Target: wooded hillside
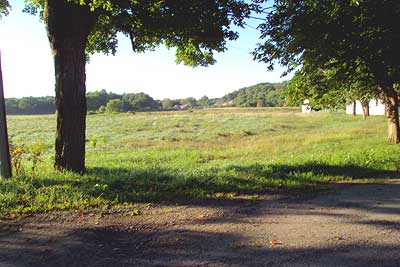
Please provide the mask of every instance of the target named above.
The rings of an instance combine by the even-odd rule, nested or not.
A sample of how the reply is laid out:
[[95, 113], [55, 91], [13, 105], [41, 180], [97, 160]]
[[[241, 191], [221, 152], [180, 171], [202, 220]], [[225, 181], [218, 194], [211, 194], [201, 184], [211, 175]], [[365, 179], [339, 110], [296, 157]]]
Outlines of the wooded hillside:
[[243, 88], [228, 94], [221, 98], [216, 99], [215, 103], [218, 105], [232, 106], [241, 107], [268, 107], [285, 106], [285, 98], [282, 92], [286, 89], [287, 81], [279, 83], [262, 83], [247, 87]]

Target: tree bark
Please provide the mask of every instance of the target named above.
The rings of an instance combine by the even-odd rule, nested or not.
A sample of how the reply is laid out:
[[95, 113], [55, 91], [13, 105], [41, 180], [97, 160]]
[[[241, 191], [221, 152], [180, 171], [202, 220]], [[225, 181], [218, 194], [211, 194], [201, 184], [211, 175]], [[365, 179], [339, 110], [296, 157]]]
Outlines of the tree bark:
[[57, 130], [55, 146], [55, 168], [62, 171], [65, 170], [81, 173], [85, 172], [85, 153], [86, 107], [86, 76], [85, 71], [86, 57], [85, 53], [88, 37], [94, 26], [97, 20], [96, 14], [90, 11], [87, 6], [83, 6], [62, 0], [45, 0], [44, 14], [49, 41], [53, 52], [55, 71], [55, 82], [57, 121]]
[[398, 94], [392, 87], [388, 88], [385, 88], [384, 91], [386, 95], [387, 114], [388, 120], [388, 143], [391, 144], [396, 144], [400, 143], [400, 133], [399, 118], [399, 114], [398, 110], [399, 104]]
[[363, 119], [367, 119], [365, 118], [370, 115], [369, 112], [369, 101], [366, 101], [360, 100], [361, 106], [362, 104], [363, 115]]
[[370, 116], [370, 111], [369, 104], [367, 101], [365, 108], [365, 114], [367, 117]]
[[11, 162], [10, 158], [9, 145], [7, 128], [5, 104], [4, 93], [2, 74], [1, 63], [1, 53], [0, 55], [0, 176], [7, 178], [10, 178], [12, 175]]
[[356, 116], [356, 101], [353, 101], [353, 116]]

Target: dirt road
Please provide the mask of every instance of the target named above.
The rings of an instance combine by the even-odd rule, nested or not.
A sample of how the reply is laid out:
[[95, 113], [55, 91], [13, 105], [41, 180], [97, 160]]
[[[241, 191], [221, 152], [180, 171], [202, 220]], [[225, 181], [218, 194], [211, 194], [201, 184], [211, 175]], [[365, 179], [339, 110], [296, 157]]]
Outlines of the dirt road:
[[140, 208], [140, 212], [136, 210], [127, 210], [104, 212], [90, 212], [54, 213], [33, 216], [21, 220], [0, 223], [0, 266], [114, 266], [272, 266], [348, 266], [373, 267], [384, 266], [391, 267], [400, 266], [400, 180], [389, 180], [382, 184], [333, 185], [331, 193], [325, 193], [311, 199], [287, 197], [283, 195], [268, 197], [256, 202], [248, 200], [219, 200], [183, 205], [153, 205]]

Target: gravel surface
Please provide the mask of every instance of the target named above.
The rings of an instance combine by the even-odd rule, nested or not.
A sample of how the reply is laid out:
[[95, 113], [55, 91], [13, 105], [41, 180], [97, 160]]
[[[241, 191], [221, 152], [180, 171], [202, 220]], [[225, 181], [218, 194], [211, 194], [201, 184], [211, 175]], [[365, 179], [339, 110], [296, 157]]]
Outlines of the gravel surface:
[[336, 184], [331, 186], [332, 191], [313, 197], [288, 197], [284, 195], [263, 196], [257, 201], [242, 199], [218, 200], [182, 205], [143, 205], [135, 209], [123, 210], [52, 213], [41, 214], [16, 220], [4, 221], [0, 223], [0, 266], [154, 266], [301, 266], [346, 266], [375, 267], [384, 266], [391, 267], [400, 266], [400, 180], [391, 179], [379, 184]]

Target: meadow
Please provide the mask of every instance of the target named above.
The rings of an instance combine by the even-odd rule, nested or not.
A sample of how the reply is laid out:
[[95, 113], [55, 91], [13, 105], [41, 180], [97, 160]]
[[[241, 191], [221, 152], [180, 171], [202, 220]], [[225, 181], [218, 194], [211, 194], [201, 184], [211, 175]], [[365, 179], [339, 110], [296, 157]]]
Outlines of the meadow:
[[[298, 108], [229, 108], [166, 112], [155, 112], [128, 114], [89, 115], [87, 119], [87, 153], [86, 157], [87, 173], [82, 176], [72, 173], [60, 173], [53, 170], [52, 163], [54, 158], [55, 116], [8, 116], [9, 135], [14, 147], [23, 148], [19, 156], [22, 164], [17, 177], [0, 180], [0, 217], [11, 217], [26, 213], [62, 210], [105, 209], [131, 206], [140, 203], [148, 203], [193, 201], [216, 198], [241, 198], [256, 199], [264, 194], [272, 194], [277, 191], [294, 192], [298, 190], [306, 193], [322, 189], [328, 182], [361, 179], [377, 180], [395, 176], [400, 166], [400, 146], [386, 144], [387, 120], [382, 116], [369, 117], [366, 121], [361, 118], [338, 113], [301, 114]], [[37, 158], [36, 168], [32, 169], [34, 155], [27, 152], [31, 147], [40, 147], [44, 153]]]

